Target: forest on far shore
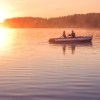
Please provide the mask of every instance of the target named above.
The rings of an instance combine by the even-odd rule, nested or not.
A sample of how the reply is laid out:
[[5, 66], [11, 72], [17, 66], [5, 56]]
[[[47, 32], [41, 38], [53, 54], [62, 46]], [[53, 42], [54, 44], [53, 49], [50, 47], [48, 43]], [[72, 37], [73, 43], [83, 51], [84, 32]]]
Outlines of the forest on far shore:
[[4, 20], [3, 24], [5, 27], [12, 28], [70, 28], [68, 27], [72, 28], [70, 27], [77, 28], [100, 28], [100, 13], [88, 13], [86, 14], [77, 14], [65, 16], [52, 18], [48, 18], [36, 17], [17, 17], [6, 19]]

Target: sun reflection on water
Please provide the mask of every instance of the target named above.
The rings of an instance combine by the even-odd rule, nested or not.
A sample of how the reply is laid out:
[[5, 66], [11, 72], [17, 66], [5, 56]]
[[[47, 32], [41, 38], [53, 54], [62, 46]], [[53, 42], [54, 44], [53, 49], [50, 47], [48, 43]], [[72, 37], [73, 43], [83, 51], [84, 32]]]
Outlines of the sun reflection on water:
[[0, 53], [4, 53], [3, 52], [11, 50], [14, 40], [14, 35], [16, 35], [9, 30], [10, 29], [0, 28]]

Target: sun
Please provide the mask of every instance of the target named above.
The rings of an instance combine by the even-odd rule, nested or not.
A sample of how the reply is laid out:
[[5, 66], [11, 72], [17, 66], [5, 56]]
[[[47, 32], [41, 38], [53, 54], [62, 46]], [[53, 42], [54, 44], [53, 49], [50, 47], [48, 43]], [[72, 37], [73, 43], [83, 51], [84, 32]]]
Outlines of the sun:
[[9, 6], [6, 4], [1, 4], [0, 7], [0, 23], [2, 23], [5, 19], [9, 18], [10, 14], [11, 15], [9, 11]]
[[7, 2], [11, 0], [6, 1], [8, 0], [0, 0], [0, 24], [4, 22], [5, 19], [16, 17], [20, 15], [19, 11], [17, 11], [16, 7], [14, 7], [11, 5], [9, 5], [11, 4]]
[[11, 15], [9, 9], [10, 11], [10, 6], [6, 3], [5, 3], [2, 1], [0, 5], [0, 23], [1, 23], [6, 19], [10, 16], [8, 15]]
[[7, 17], [8, 19], [8, 16], [6, 12], [1, 12], [0, 10], [0, 23], [2, 23]]
[[4, 21], [5, 17], [4, 19], [1, 15], [0, 18], [0, 23], [4, 22]]

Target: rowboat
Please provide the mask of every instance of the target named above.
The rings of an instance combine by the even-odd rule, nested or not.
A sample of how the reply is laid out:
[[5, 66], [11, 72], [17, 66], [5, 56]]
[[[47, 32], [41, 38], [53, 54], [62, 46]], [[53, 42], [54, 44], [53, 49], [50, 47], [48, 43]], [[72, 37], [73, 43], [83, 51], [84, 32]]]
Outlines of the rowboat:
[[91, 42], [93, 37], [94, 36], [80, 36], [76, 37], [73, 38], [71, 37], [61, 38], [53, 38], [49, 39], [49, 43], [82, 43]]

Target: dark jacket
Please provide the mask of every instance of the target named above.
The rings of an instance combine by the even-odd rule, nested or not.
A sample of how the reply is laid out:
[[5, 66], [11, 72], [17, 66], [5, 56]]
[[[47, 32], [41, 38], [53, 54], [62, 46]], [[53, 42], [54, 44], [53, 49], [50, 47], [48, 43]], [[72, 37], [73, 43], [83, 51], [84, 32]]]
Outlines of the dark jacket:
[[72, 33], [68, 35], [71, 36], [73, 39], [75, 36], [75, 34], [72, 30]]

